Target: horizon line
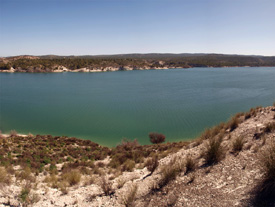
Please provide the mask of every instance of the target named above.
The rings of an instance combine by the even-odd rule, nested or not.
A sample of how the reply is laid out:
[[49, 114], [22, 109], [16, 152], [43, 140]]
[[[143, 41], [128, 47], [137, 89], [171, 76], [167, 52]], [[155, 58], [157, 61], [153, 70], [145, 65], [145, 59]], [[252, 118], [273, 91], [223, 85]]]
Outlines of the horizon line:
[[275, 55], [263, 55], [249, 54], [223, 53], [206, 53], [202, 52], [192, 53], [182, 53], [156, 52], [151, 52], [147, 53], [122, 53], [104, 54], [96, 54], [92, 55], [90, 54], [72, 55], [74, 54], [68, 55], [64, 55], [48, 54], [36, 55], [24, 54], [16, 55], [4, 56], [0, 56], [2, 58], [6, 58], [22, 56], [32, 56], [36, 57], [47, 56], [61, 56], [68, 57], [72, 56], [76, 57], [87, 56], [111, 56], [128, 55], [147, 55], [156, 54], [163, 55], [167, 54], [174, 55], [181, 55], [185, 54], [194, 55], [200, 55], [198, 54], [205, 55], [230, 55], [235, 56], [233, 55], [242, 56], [254, 56], [271, 57], [275, 57]]

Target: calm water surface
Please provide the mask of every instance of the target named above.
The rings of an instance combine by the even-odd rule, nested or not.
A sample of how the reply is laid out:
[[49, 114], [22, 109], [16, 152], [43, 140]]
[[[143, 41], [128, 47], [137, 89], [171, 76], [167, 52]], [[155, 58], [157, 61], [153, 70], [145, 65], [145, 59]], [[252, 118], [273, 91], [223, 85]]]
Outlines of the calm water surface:
[[148, 144], [148, 133], [155, 131], [165, 134], [168, 141], [176, 141], [194, 138], [200, 134], [205, 128], [227, 120], [237, 112], [244, 111], [259, 105], [266, 106], [271, 105], [275, 99], [275, 67], [271, 68], [203, 68], [141, 71], [124, 71], [100, 73], [68, 73], [30, 74], [20, 73], [10, 74], [0, 73], [0, 129], [7, 134], [12, 128], [20, 133], [47, 134], [73, 136], [90, 140], [108, 146], [113, 146], [119, 143], [122, 138], [137, 139], [142, 144]]

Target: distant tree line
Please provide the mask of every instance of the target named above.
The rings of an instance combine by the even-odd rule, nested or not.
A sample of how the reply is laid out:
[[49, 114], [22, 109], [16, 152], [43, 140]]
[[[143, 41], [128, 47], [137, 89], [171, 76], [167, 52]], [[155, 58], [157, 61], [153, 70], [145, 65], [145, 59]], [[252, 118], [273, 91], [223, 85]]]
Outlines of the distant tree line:
[[60, 66], [63, 66], [71, 70], [75, 70], [81, 68], [94, 69], [110, 67], [114, 67], [123, 69], [127, 66], [133, 69], [138, 69], [146, 67], [149, 68], [161, 68], [165, 67], [172, 68], [182, 67], [180, 68], [199, 67], [211, 67], [254, 66], [275, 66], [275, 57], [255, 56], [227, 55], [210, 54], [206, 55], [193, 55], [154, 54], [144, 55], [132, 54], [127, 55], [96, 56], [70, 56], [66, 57], [60, 56], [41, 56], [36, 59], [21, 58], [17, 59], [10, 59], [6, 58], [5, 61], [0, 60], [0, 70], [6, 70], [12, 67], [19, 72], [50, 72], [56, 69]]

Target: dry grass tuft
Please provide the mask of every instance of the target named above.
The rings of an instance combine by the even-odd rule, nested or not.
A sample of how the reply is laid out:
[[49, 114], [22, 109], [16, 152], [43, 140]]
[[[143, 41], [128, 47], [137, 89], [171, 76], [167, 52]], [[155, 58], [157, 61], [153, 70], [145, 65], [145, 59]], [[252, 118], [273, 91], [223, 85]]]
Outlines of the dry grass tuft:
[[188, 173], [193, 171], [196, 167], [196, 163], [195, 163], [194, 159], [193, 159], [189, 156], [188, 155], [185, 161], [185, 174], [189, 174]]
[[19, 134], [15, 131], [17, 130], [11, 130], [10, 132], [10, 136], [17, 136]]
[[31, 169], [28, 167], [24, 167], [26, 168], [23, 168], [21, 172], [16, 172], [15, 174], [17, 179], [22, 180], [26, 180], [31, 182], [35, 182], [36, 178], [32, 175]]
[[122, 178], [119, 178], [117, 181], [117, 188], [119, 189], [123, 187], [126, 182], [126, 180]]
[[161, 178], [158, 184], [158, 188], [160, 189], [167, 185], [169, 183], [176, 178], [179, 173], [184, 169], [184, 162], [178, 158], [175, 158], [171, 160], [167, 165], [163, 166], [162, 167], [160, 171], [161, 175]]
[[70, 171], [72, 172], [68, 172], [61, 175], [61, 179], [64, 181], [65, 181], [71, 186], [75, 185], [79, 183], [81, 179], [81, 175], [79, 171], [75, 170]]
[[264, 173], [264, 175], [263, 179], [259, 182], [255, 188], [252, 193], [252, 205], [257, 207], [264, 206], [275, 206], [275, 145], [273, 142], [265, 151], [262, 155], [260, 160], [261, 162]]
[[104, 176], [102, 176], [101, 179], [100, 185], [106, 197], [107, 196], [108, 196], [114, 193], [114, 192], [112, 188], [112, 183], [108, 181], [106, 177]]
[[159, 165], [158, 158], [157, 156], [153, 156], [152, 158], [147, 159], [146, 163], [145, 161], [145, 166], [150, 172], [150, 174], [152, 174], [158, 166]]
[[129, 192], [123, 199], [123, 204], [127, 207], [134, 207], [135, 205], [135, 200], [138, 188], [136, 184], [134, 184], [131, 188]]
[[135, 166], [135, 162], [133, 160], [127, 159], [122, 166], [121, 170], [124, 171], [129, 171], [129, 172], [133, 171], [133, 170]]
[[221, 137], [217, 138], [213, 138], [209, 139], [207, 144], [205, 150], [202, 155], [204, 157], [205, 161], [205, 165], [207, 166], [215, 164], [219, 162], [223, 157], [224, 153], [224, 149], [221, 147], [222, 139]]
[[227, 128], [229, 128], [230, 132], [234, 131], [238, 126], [240, 122], [239, 117], [240, 116], [235, 115], [237, 116], [232, 117], [227, 124]]
[[272, 123], [269, 123], [265, 126], [264, 131], [265, 133], [269, 133], [275, 131], [275, 122], [270, 122]]
[[234, 153], [237, 153], [241, 151], [243, 147], [244, 143], [244, 138], [241, 136], [240, 136], [236, 138], [232, 141], [232, 149]]
[[4, 167], [0, 167], [0, 184], [4, 184], [9, 185], [11, 182], [11, 178], [9, 174], [8, 174], [6, 169]]

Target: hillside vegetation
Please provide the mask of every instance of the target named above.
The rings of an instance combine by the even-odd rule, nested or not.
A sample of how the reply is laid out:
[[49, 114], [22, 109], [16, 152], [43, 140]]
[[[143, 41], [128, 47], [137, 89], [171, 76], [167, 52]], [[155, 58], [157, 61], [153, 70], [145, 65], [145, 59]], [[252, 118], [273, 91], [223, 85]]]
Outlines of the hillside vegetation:
[[252, 66], [256, 67], [263, 66], [275, 66], [275, 57], [257, 56], [227, 55], [217, 54], [127, 54], [123, 55], [113, 55], [91, 56], [57, 56], [53, 55], [43, 56], [20, 56], [0, 58], [0, 71], [6, 71], [12, 69], [12, 72], [52, 72], [73, 71], [92, 72], [105, 71], [128, 70], [156, 69], [179, 68], [204, 67], [223, 67], [246, 66]]
[[201, 136], [191, 142], [168, 143], [140, 146], [137, 141], [124, 140], [117, 147], [111, 148], [104, 147], [90, 141], [66, 137], [53, 137], [49, 135], [18, 135], [13, 130], [10, 135], [1, 135], [0, 142], [0, 206], [139, 206], [259, 206], [275, 206], [275, 142], [275, 106], [265, 108], [257, 107], [245, 113], [238, 113], [226, 123], [222, 123], [203, 132]]

